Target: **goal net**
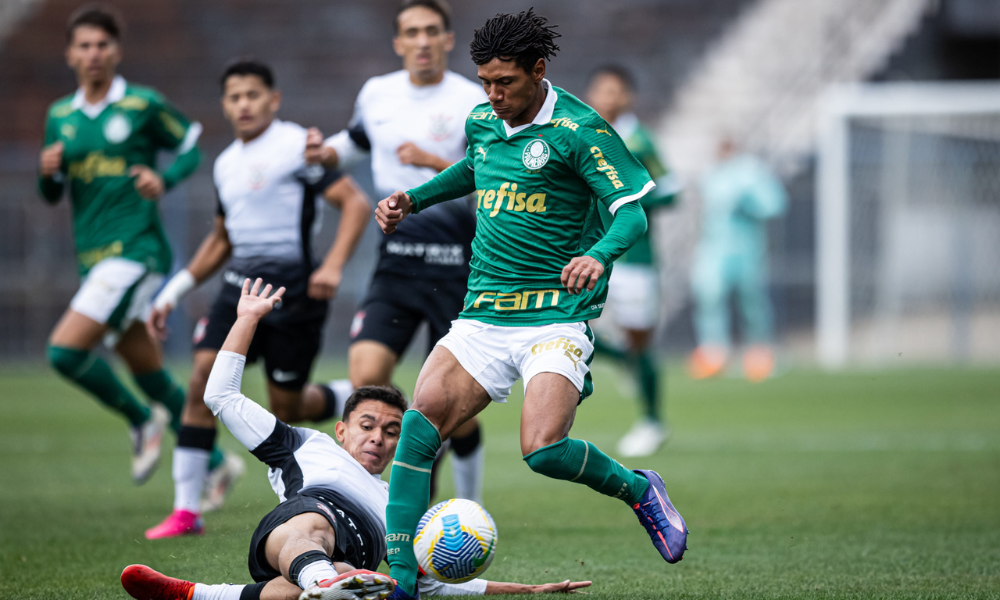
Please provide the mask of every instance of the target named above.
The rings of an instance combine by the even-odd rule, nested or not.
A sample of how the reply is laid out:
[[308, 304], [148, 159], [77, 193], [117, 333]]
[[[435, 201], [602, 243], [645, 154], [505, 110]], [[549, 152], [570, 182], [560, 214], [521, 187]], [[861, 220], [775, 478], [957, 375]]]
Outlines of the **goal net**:
[[832, 90], [822, 108], [817, 186], [817, 352], [826, 367], [909, 362], [932, 363], [1000, 363], [1000, 85], [963, 83], [870, 84]]

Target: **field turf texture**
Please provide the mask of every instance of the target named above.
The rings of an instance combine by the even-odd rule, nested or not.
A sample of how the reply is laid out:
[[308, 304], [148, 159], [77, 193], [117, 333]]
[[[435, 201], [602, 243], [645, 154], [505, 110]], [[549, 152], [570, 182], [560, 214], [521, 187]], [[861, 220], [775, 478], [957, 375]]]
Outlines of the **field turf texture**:
[[[487, 470], [485, 499], [499, 529], [498, 554], [486, 578], [530, 583], [593, 579], [588, 598], [1000, 598], [1000, 370], [927, 368], [833, 375], [801, 370], [755, 386], [734, 378], [694, 383], [674, 369], [668, 373], [668, 413], [673, 434], [665, 448], [653, 458], [624, 461], [627, 466], [657, 469], [690, 528], [689, 551], [678, 565], [663, 564], [627, 505], [574, 484], [548, 480], [529, 471], [518, 452], [519, 385], [507, 406], [493, 405], [483, 415]], [[206, 536], [149, 542], [142, 534], [171, 509], [170, 446], [154, 479], [138, 489], [129, 480], [129, 446], [124, 423], [42, 366], [0, 369], [0, 599], [127, 599], [117, 577], [127, 564], [144, 563], [173, 576], [209, 583], [249, 583], [246, 564], [248, 540], [260, 517], [277, 504], [262, 467], [226, 432], [220, 438], [224, 448], [241, 452], [250, 467], [224, 509], [206, 516]], [[636, 413], [618, 370], [596, 364], [596, 393], [581, 406], [573, 433], [610, 453]], [[242, 391], [258, 401], [264, 398], [261, 371], [250, 368]], [[343, 364], [325, 363], [316, 368], [317, 380], [345, 374]], [[417, 366], [402, 368], [396, 382], [411, 390]], [[450, 494], [450, 469], [445, 469], [439, 500]]]

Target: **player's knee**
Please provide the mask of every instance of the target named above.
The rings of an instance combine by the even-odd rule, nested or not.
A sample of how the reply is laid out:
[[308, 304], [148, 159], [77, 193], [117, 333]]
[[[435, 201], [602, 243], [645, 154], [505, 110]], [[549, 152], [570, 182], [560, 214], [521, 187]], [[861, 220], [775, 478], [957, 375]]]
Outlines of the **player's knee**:
[[90, 355], [90, 351], [55, 346], [50, 344], [46, 350], [46, 355], [49, 362], [54, 369], [64, 376], [70, 379], [74, 379], [79, 376], [80, 372], [86, 365], [87, 360]]

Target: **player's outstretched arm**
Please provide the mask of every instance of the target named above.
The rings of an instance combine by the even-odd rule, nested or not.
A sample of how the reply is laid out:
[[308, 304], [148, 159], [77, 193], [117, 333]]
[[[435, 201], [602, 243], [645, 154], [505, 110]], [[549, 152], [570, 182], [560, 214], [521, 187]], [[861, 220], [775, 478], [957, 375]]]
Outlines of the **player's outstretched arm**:
[[241, 296], [237, 308], [237, 318], [226, 339], [222, 346], [221, 351], [227, 351], [246, 356], [257, 325], [262, 318], [271, 312], [274, 306], [278, 303], [285, 292], [285, 288], [281, 287], [271, 295], [272, 285], [266, 284], [261, 291], [262, 279], [258, 278], [251, 287], [249, 278], [244, 281], [241, 292]]
[[335, 240], [321, 266], [311, 274], [308, 286], [308, 297], [318, 300], [330, 300], [336, 295], [342, 276], [343, 267], [356, 249], [357, 244], [363, 235], [372, 213], [368, 197], [355, 183], [351, 177], [343, 176], [324, 190], [324, 196], [327, 202], [341, 211], [341, 216]]
[[187, 267], [175, 274], [154, 299], [151, 313], [147, 321], [147, 328], [151, 336], [160, 339], [166, 339], [166, 321], [169, 315], [183, 297], [206, 280], [220, 268], [230, 256], [232, 248], [225, 225], [224, 217], [220, 215], [215, 218], [213, 229], [205, 238]]
[[591, 586], [591, 581], [576, 581], [566, 580], [558, 583], [540, 584], [535, 585], [506, 582], [489, 581], [480, 579], [475, 579], [465, 583], [457, 584], [444, 583], [433, 579], [428, 576], [423, 576], [418, 579], [419, 590], [422, 596], [480, 595], [519, 594], [570, 593]]

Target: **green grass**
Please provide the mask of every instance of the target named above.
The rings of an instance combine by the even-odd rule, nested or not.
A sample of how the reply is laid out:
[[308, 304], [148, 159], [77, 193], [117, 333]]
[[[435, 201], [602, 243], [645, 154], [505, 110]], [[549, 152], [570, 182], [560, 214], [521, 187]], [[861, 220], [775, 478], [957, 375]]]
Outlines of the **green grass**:
[[[491, 406], [484, 415], [487, 456], [486, 505], [499, 526], [499, 552], [487, 578], [525, 582], [557, 581], [566, 578], [594, 580], [590, 598], [1000, 598], [1000, 370], [919, 370], [833, 375], [798, 371], [756, 387], [734, 379], [697, 383], [670, 372], [668, 410], [674, 434], [665, 450], [652, 459], [626, 462], [628, 466], [658, 469], [692, 532], [685, 561], [673, 567], [662, 563], [627, 506], [579, 486], [548, 480], [528, 471], [518, 453], [519, 390], [506, 406]], [[128, 480], [128, 444], [124, 424], [45, 369], [0, 371], [0, 598], [127, 598], [116, 578], [125, 564], [144, 563], [169, 574], [203, 582], [247, 582], [246, 557], [249, 538], [260, 517], [276, 503], [261, 466], [244, 452], [251, 468], [224, 510], [208, 515], [206, 537], [147, 542], [141, 533], [168, 513], [172, 500], [169, 460], [149, 483], [137, 489]], [[633, 404], [616, 387], [614, 370], [596, 370], [597, 394], [583, 404], [573, 433], [609, 451], [634, 418]], [[243, 392], [262, 399], [260, 371], [249, 370]], [[324, 378], [344, 373], [341, 365], [323, 364], [316, 372]], [[405, 368], [398, 382], [410, 388], [417, 371]], [[225, 433], [221, 442], [231, 450], [240, 447]], [[447, 470], [442, 492], [451, 490]]]

